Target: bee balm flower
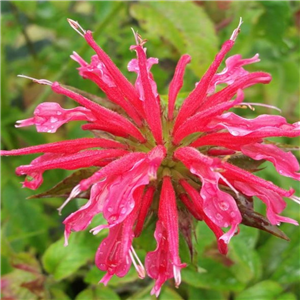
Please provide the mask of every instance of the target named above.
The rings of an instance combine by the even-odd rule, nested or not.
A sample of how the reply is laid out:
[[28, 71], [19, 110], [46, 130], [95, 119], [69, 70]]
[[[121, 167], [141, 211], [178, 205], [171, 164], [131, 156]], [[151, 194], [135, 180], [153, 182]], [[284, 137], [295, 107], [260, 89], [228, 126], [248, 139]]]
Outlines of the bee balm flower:
[[[289, 124], [282, 116], [261, 115], [253, 119], [243, 118], [230, 111], [233, 107], [250, 106], [250, 103], [244, 103], [243, 89], [256, 84], [268, 84], [272, 76], [263, 72], [247, 72], [243, 66], [259, 61], [258, 54], [246, 60], [239, 55], [234, 55], [226, 59], [226, 68], [217, 74], [219, 66], [233, 46], [239, 32], [241, 23], [225, 43], [204, 75], [184, 101], [181, 107], [176, 107], [176, 99], [183, 84], [184, 71], [191, 58], [186, 54], [180, 58], [169, 88], [167, 106], [161, 101], [151, 70], [151, 66], [158, 63], [158, 59], [146, 57], [145, 41], [134, 32], [136, 44], [130, 47], [138, 55], [128, 63], [128, 70], [138, 75], [134, 86], [128, 81], [94, 40], [91, 31], [85, 31], [76, 21], [68, 20], [72, 28], [78, 32], [95, 52], [89, 64], [75, 52], [70, 57], [79, 64], [79, 73], [83, 78], [91, 80], [105, 92], [112, 107], [117, 107], [116, 112], [93, 101], [77, 90], [55, 82], [27, 77], [40, 84], [49, 85], [55, 93], [65, 95], [79, 104], [76, 108], [66, 110], [51, 102], [38, 105], [32, 118], [18, 121], [16, 127], [35, 125], [38, 132], [54, 133], [65, 123], [76, 120], [87, 121], [81, 128], [92, 133], [97, 137], [81, 138], [8, 151], [2, 150], [0, 155], [23, 155], [35, 153], [44, 153], [27, 165], [16, 168], [17, 175], [26, 175], [23, 186], [36, 190], [42, 183], [44, 171], [56, 168], [70, 170], [93, 167], [98, 168], [90, 177], [82, 179], [73, 189], [69, 197], [59, 208], [60, 213], [69, 201], [88, 190], [90, 196], [87, 203], [65, 219], [65, 246], [72, 231], [86, 230], [95, 215], [102, 213], [106, 221], [91, 230], [95, 235], [105, 227], [109, 230], [108, 236], [101, 243], [96, 254], [96, 266], [107, 273], [100, 282], [107, 284], [113, 275], [124, 277], [133, 263], [141, 279], [147, 274], [156, 281], [151, 294], [159, 295], [162, 286], [167, 279], [174, 278], [176, 288], [181, 284], [181, 268], [186, 267], [186, 263], [181, 262], [179, 250], [179, 230], [182, 230], [191, 250], [191, 239], [187, 223], [196, 220], [203, 220], [216, 236], [220, 253], [227, 254], [229, 240], [237, 233], [240, 223], [264, 229], [261, 225], [248, 221], [255, 212], [246, 200], [256, 196], [267, 205], [268, 224], [276, 225], [282, 221], [297, 225], [296, 221], [280, 215], [286, 206], [284, 196], [300, 203], [293, 190], [285, 190], [255, 175], [255, 161], [270, 161], [281, 175], [300, 180], [299, 165], [294, 155], [265, 140], [269, 137], [295, 137], [300, 135], [300, 123]], [[133, 248], [133, 240], [141, 234], [145, 220], [151, 210], [157, 219], [154, 235], [158, 246], [146, 255], [145, 268]], [[240, 158], [250, 160], [254, 167], [238, 164]], [[223, 82], [228, 85], [217, 92], [216, 87]]]

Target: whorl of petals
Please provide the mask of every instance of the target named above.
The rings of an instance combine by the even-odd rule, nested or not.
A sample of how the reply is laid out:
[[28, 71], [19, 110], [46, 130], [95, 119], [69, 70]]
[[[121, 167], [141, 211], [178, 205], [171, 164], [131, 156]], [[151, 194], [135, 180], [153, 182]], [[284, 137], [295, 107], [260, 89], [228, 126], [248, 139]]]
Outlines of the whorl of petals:
[[[74, 170], [91, 167], [92, 175], [80, 178], [58, 210], [61, 215], [65, 206], [76, 197], [88, 197], [87, 202], [63, 220], [66, 247], [71, 232], [86, 230], [96, 215], [102, 214], [105, 221], [88, 230], [95, 234], [106, 228], [109, 232], [107, 237], [103, 239], [96, 253], [96, 266], [107, 274], [99, 281], [106, 285], [113, 276], [125, 277], [133, 263], [140, 279], [147, 275], [156, 280], [151, 292], [158, 297], [163, 284], [169, 279], [174, 278], [176, 288], [181, 284], [181, 269], [187, 266], [180, 260], [179, 235], [180, 229], [193, 257], [191, 228], [194, 221], [203, 221], [215, 235], [220, 253], [227, 254], [229, 240], [239, 232], [239, 225], [245, 221], [242, 199], [257, 197], [266, 205], [266, 214], [270, 224], [277, 225], [283, 222], [298, 225], [297, 221], [281, 215], [286, 207], [284, 196], [300, 204], [300, 197], [294, 196], [294, 189], [286, 190], [254, 174], [259, 164], [269, 160], [279, 174], [300, 181], [299, 163], [291, 152], [287, 152], [264, 138], [284, 136], [290, 138], [300, 136], [300, 121], [290, 125], [284, 117], [276, 115], [261, 115], [252, 119], [241, 117], [231, 111], [232, 108], [252, 107], [253, 103], [244, 101], [244, 89], [256, 84], [269, 84], [272, 75], [262, 72], [249, 72], [243, 67], [259, 61], [258, 54], [251, 58], [246, 59], [237, 54], [227, 58], [223, 71], [216, 73], [227, 53], [231, 50], [240, 31], [241, 21], [228, 40], [223, 43], [220, 51], [201, 79], [179, 107], [176, 101], [183, 84], [184, 71], [192, 58], [186, 54], [180, 58], [169, 86], [167, 105], [161, 102], [151, 68], [159, 59], [146, 56], [145, 40], [134, 31], [135, 44], [129, 48], [135, 51], [137, 56], [128, 63], [128, 70], [137, 74], [135, 84], [130, 83], [105, 52], [95, 41], [91, 31], [83, 29], [78, 22], [68, 19], [70, 25], [95, 52], [89, 63], [75, 52], [70, 57], [79, 64], [79, 75], [95, 83], [107, 96], [109, 103], [104, 106], [95, 101], [93, 95], [57, 82], [20, 75], [37, 83], [50, 86], [53, 92], [74, 100], [80, 106], [70, 109], [62, 109], [59, 104], [50, 102], [37, 105], [32, 118], [18, 121], [16, 127], [35, 126], [38, 132], [53, 133], [66, 123], [77, 120], [85, 122], [80, 129], [91, 132], [95, 137], [80, 138], [11, 150], [1, 150], [1, 156], [43, 153], [28, 164], [16, 168], [17, 175], [26, 175], [23, 186], [34, 190], [42, 184], [44, 171], [54, 169]], [[144, 267], [133, 247], [135, 238], [141, 235], [144, 227], [153, 216], [157, 218], [155, 230], [156, 249], [147, 253]], [[244, 159], [250, 167], [238, 163], [239, 159]], [[217, 85], [224, 83], [228, 85], [224, 89]], [[265, 104], [256, 104], [270, 108], [275, 108]]]

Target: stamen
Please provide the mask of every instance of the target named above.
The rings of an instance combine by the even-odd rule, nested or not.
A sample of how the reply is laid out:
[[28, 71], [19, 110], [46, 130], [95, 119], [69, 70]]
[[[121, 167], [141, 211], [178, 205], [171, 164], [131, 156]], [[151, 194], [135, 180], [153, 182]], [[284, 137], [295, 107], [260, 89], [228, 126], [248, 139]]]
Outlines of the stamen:
[[86, 30], [85, 30], [80, 26], [78, 22], [68, 18], [67, 20], [70, 25], [77, 33], [83, 37], [84, 37], [85, 33], [86, 35]]
[[61, 206], [57, 209], [59, 213], [60, 216], [61, 214], [61, 212], [64, 207], [74, 198], [81, 192], [80, 185], [78, 185], [74, 187], [70, 194], [70, 195]]
[[107, 224], [103, 224], [105, 225], [99, 225], [93, 228], [88, 232], [90, 232], [94, 235], [98, 234], [99, 232], [106, 228], [108, 228], [113, 227]]
[[68, 238], [69, 236], [67, 232], [65, 230], [64, 235], [64, 245], [65, 247], [68, 246]]
[[173, 271], [175, 283], [175, 287], [178, 288], [181, 282], [181, 277], [180, 268], [178, 266], [174, 265], [173, 266]]
[[17, 75], [17, 77], [25, 78], [28, 79], [32, 80], [32, 81], [40, 84], [52, 86], [50, 85], [54, 84], [50, 81], [45, 79], [38, 79], [24, 75]]
[[133, 27], [132, 29], [131, 27], [132, 32], [133, 32], [136, 44], [136, 45], [140, 46], [138, 45], [143, 46], [147, 41], [148, 40], [143, 40], [139, 33], [134, 31]]
[[242, 103], [239, 105], [244, 105], [248, 107], [252, 110], [255, 110], [251, 107], [254, 106], [258, 106], [265, 107], [277, 110], [278, 111], [281, 113], [282, 112], [281, 109], [278, 108], [278, 107], [266, 104], [260, 103], [244, 103], [246, 102]]
[[241, 16], [240, 19], [238, 27], [233, 31], [233, 32], [230, 38], [230, 40], [235, 41], [240, 31], [240, 28], [243, 22]]
[[137, 38], [138, 33], [134, 31], [134, 30], [131, 26], [131, 29], [133, 33], [135, 39], [136, 45], [139, 45], [138, 36]]
[[300, 197], [294, 196], [292, 196], [288, 198], [290, 198], [290, 199], [299, 204], [300, 204]]
[[234, 188], [224, 176], [219, 173], [219, 175], [226, 184], [233, 190], [237, 197], [239, 196], [239, 192]]
[[[141, 279], [145, 278], [145, 269], [139, 258], [136, 253], [132, 245], [129, 251], [130, 256], [136, 270], [137, 270], [139, 278]], [[135, 257], [138, 262], [139, 265], [136, 264]]]

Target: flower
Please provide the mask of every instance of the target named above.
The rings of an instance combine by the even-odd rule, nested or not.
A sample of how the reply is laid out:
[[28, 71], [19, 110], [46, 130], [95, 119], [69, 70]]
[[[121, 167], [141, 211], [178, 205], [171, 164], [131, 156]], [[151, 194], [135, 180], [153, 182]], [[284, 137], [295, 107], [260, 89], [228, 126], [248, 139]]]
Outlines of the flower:
[[[233, 108], [250, 107], [255, 104], [244, 102], [244, 89], [259, 83], [266, 84], [271, 81], [271, 76], [263, 72], [249, 72], [244, 69], [244, 65], [259, 62], [258, 54], [246, 60], [239, 55], [234, 55], [226, 59], [226, 68], [217, 74], [219, 66], [233, 46], [240, 30], [241, 22], [228, 41], [224, 43], [212, 64], [180, 107], [176, 106], [176, 99], [182, 86], [185, 69], [191, 58], [186, 54], [181, 57], [176, 67], [174, 76], [170, 84], [167, 105], [161, 101], [151, 70], [151, 66], [158, 63], [158, 59], [146, 57], [145, 41], [134, 31], [136, 44], [130, 47], [138, 57], [129, 61], [128, 70], [137, 74], [135, 85], [131, 84], [94, 40], [91, 31], [85, 31], [76, 21], [68, 20], [72, 28], [76, 30], [96, 53], [89, 64], [75, 52], [70, 57], [79, 64], [79, 73], [83, 78], [91, 80], [106, 93], [108, 100], [116, 110], [105, 107], [94, 101], [80, 91], [55, 82], [23, 76], [41, 84], [49, 85], [55, 93], [65, 95], [79, 104], [76, 108], [65, 110], [56, 103], [42, 103], [34, 110], [34, 117], [16, 122], [16, 127], [35, 125], [38, 132], [54, 133], [65, 123], [76, 120], [87, 121], [81, 128], [93, 133], [95, 137], [75, 139], [8, 151], [3, 149], [0, 155], [20, 155], [44, 153], [27, 165], [19, 166], [16, 170], [17, 175], [26, 175], [23, 186], [35, 190], [43, 183], [43, 174], [46, 170], [57, 169], [75, 170], [82, 168], [98, 167], [90, 177], [81, 180], [73, 189], [68, 198], [59, 209], [60, 214], [66, 204], [86, 191], [90, 195], [87, 203], [65, 219], [65, 246], [72, 231], [81, 231], [87, 228], [95, 215], [102, 213], [107, 223], [91, 229], [94, 235], [106, 227], [110, 233], [101, 243], [96, 254], [96, 266], [107, 273], [101, 281], [106, 285], [113, 275], [124, 277], [133, 263], [141, 279], [147, 274], [156, 281], [151, 294], [159, 295], [162, 286], [167, 279], [174, 278], [176, 287], [180, 285], [182, 268], [186, 267], [186, 263], [181, 262], [179, 251], [179, 230], [181, 230], [192, 253], [191, 224], [196, 220], [204, 221], [216, 236], [220, 253], [227, 254], [229, 241], [238, 231], [241, 223], [269, 231], [261, 225], [251, 222], [251, 216], [257, 216], [250, 201], [254, 195], [262, 200], [267, 208], [268, 226], [286, 222], [297, 225], [296, 221], [280, 215], [286, 206], [283, 196], [300, 203], [300, 199], [294, 195], [294, 190], [285, 190], [255, 175], [258, 165], [265, 161], [270, 161], [278, 173], [299, 181], [299, 165], [293, 154], [266, 140], [270, 137], [295, 137], [300, 135], [300, 123], [288, 124], [284, 117], [272, 115], [261, 115], [253, 119], [243, 118], [228, 110]], [[133, 240], [141, 234], [146, 219], [151, 211], [157, 219], [154, 235], [157, 243], [156, 249], [146, 254], [145, 268], [133, 248]], [[248, 165], [240, 164], [238, 159], [250, 161]], [[228, 85], [219, 90], [220, 83]]]

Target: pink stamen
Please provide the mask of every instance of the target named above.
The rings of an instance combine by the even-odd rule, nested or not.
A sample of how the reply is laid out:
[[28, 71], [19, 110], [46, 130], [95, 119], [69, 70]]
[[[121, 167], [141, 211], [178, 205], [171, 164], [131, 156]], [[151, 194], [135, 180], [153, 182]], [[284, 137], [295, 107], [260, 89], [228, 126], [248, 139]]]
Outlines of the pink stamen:
[[240, 28], [243, 22], [241, 16], [240, 19], [238, 27], [233, 31], [233, 32], [230, 38], [230, 40], [235, 41], [240, 31]]
[[298, 197], [294, 195], [294, 196], [289, 197], [289, 198], [298, 204], [300, 204], [300, 197]]
[[178, 288], [181, 282], [181, 275], [180, 268], [178, 266], [174, 265], [173, 266], [173, 271], [175, 283], [175, 287]]
[[239, 192], [232, 186], [234, 185], [231, 185], [229, 181], [228, 181], [219, 171], [218, 174], [222, 179], [232, 190], [236, 195], [238, 198], [239, 196]]
[[[137, 270], [139, 278], [141, 279], [145, 278], [146, 272], [145, 274], [145, 269], [139, 258], [134, 249], [132, 245], [129, 251], [130, 256], [136, 270]], [[136, 263], [135, 259], [137, 260], [138, 264]]]
[[84, 38], [84, 36], [86, 33], [86, 31], [82, 28], [78, 22], [68, 18], [67, 20], [71, 27], [80, 35]]
[[73, 199], [81, 192], [80, 185], [78, 185], [74, 187], [69, 196], [64, 202], [57, 210], [58, 210], [59, 215], [61, 215], [62, 209]]
[[277, 110], [277, 112], [278, 110], [281, 114], [282, 110], [275, 106], [271, 105], [269, 105], [261, 103], [250, 103], [242, 102], [244, 103], [240, 103], [240, 106], [244, 105], [250, 107], [248, 108], [252, 109], [252, 106], [259, 106], [268, 108]]
[[51, 86], [52, 84], [52, 82], [48, 80], [44, 79], [38, 79], [24, 75], [17, 75], [17, 77], [25, 78], [28, 79], [32, 80], [32, 81], [43, 85], [47, 85]]

